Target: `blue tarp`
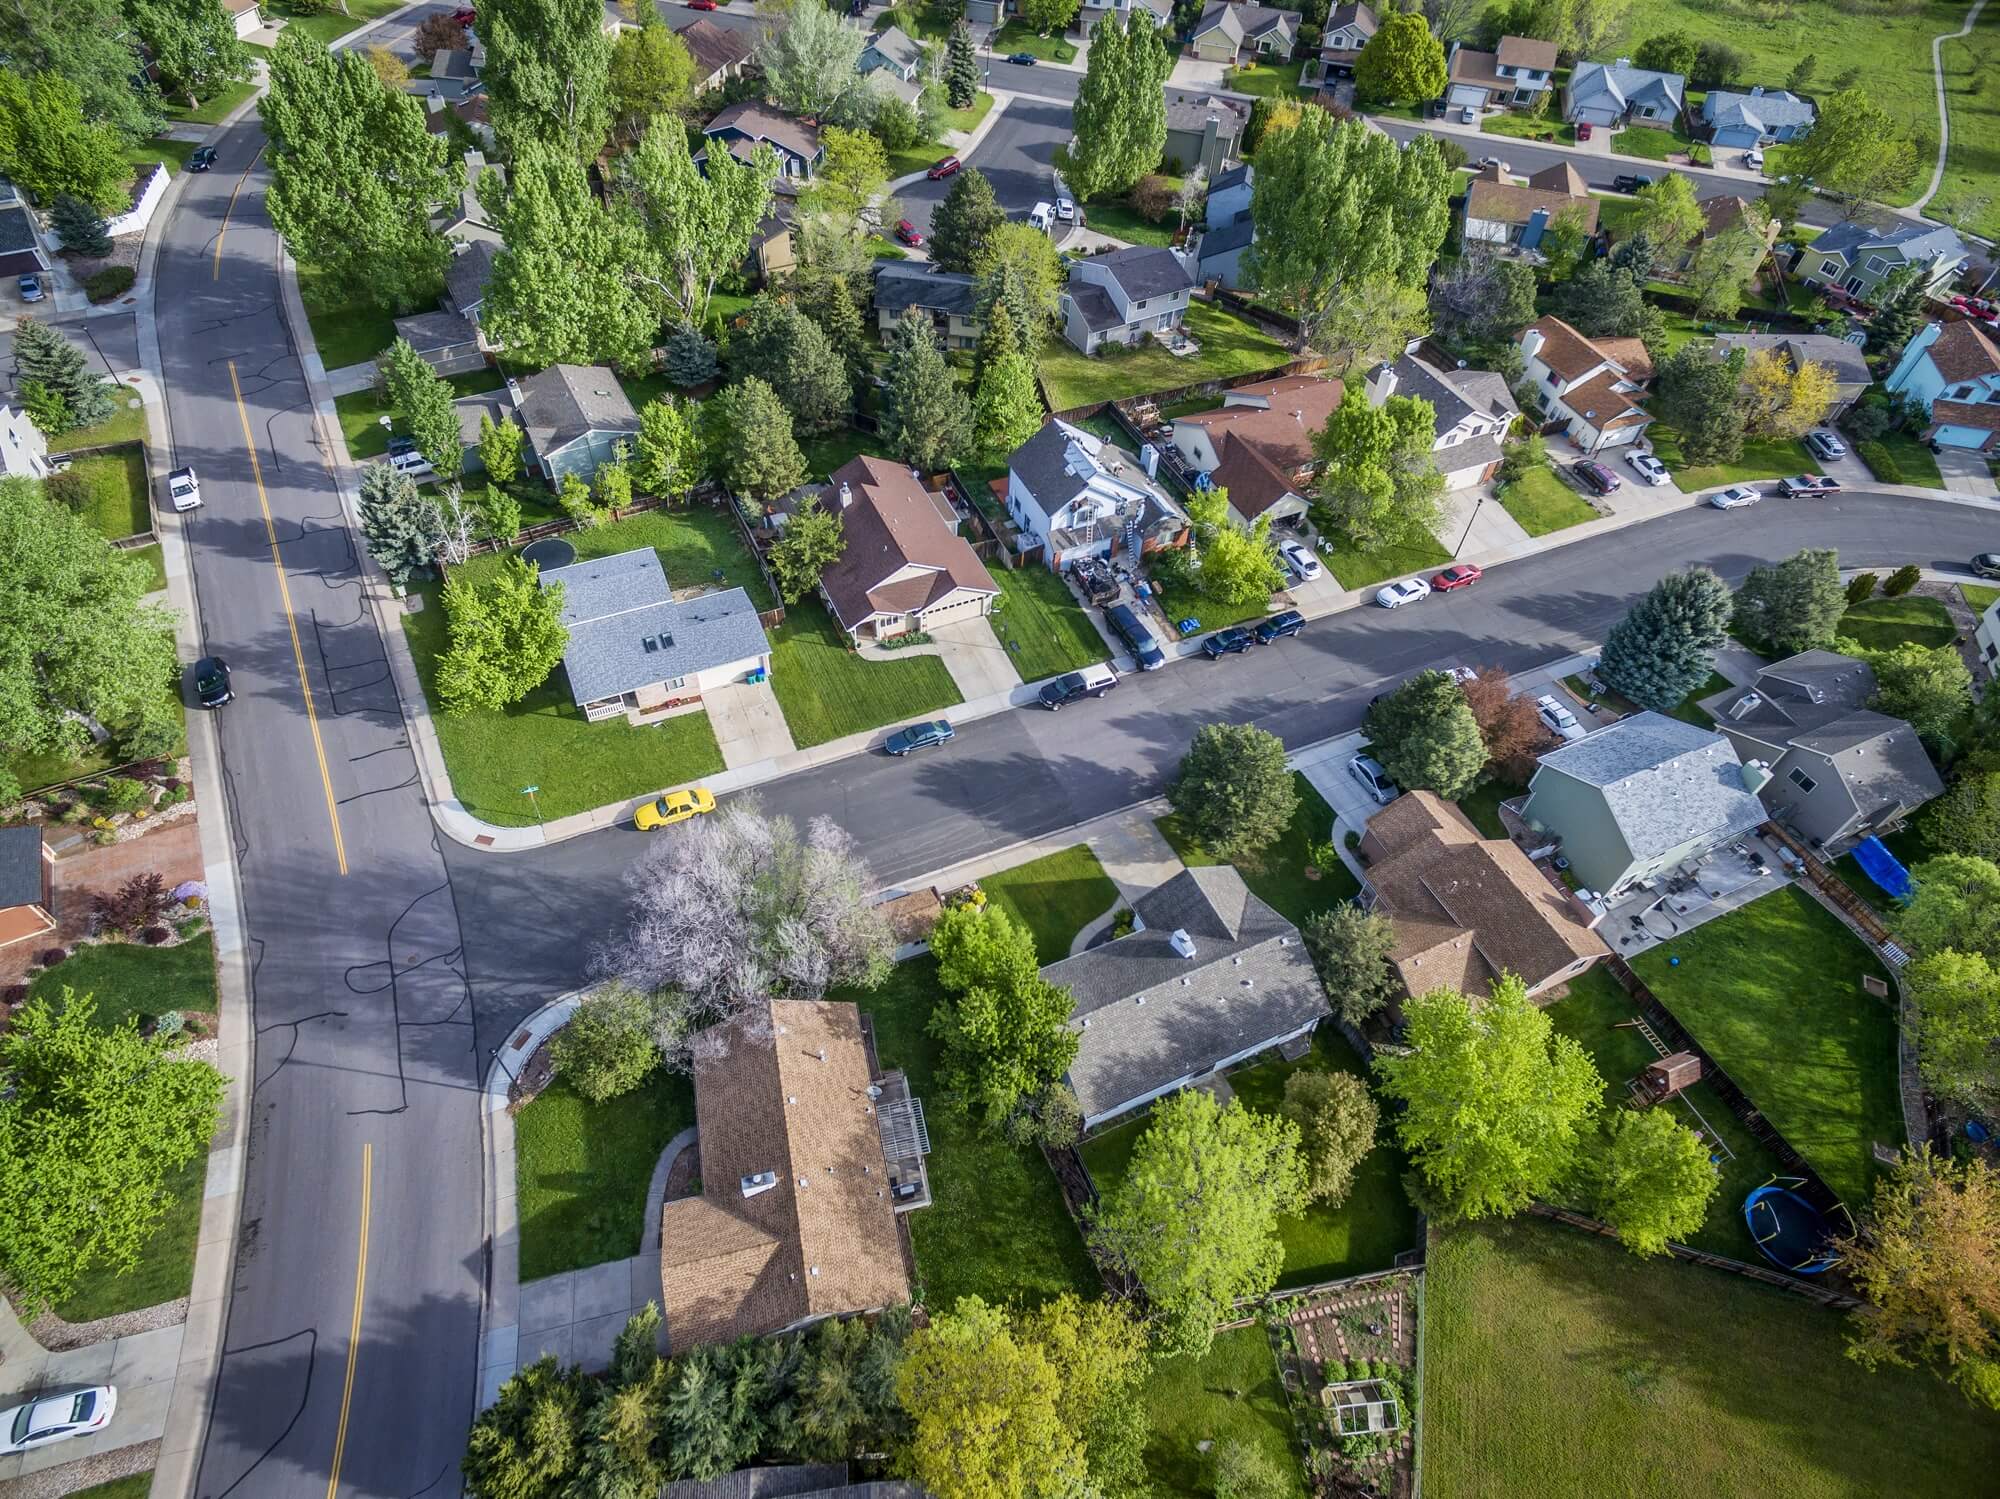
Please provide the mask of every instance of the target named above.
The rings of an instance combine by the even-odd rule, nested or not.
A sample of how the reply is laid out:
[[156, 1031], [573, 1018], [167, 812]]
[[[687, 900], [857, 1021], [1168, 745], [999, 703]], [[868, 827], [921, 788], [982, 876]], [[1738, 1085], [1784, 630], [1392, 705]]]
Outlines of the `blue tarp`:
[[1913, 895], [1913, 885], [1908, 871], [1887, 848], [1878, 837], [1871, 836], [1855, 847], [1854, 854], [1857, 864], [1885, 893], [1897, 900], [1907, 900]]

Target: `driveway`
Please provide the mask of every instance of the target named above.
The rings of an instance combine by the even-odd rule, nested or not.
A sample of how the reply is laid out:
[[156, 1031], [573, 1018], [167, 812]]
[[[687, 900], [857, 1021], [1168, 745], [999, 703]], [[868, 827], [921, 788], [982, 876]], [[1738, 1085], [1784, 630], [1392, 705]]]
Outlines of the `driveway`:
[[1946, 447], [1937, 454], [1937, 463], [1948, 493], [1989, 500], [2000, 498], [2000, 490], [1996, 485], [1990, 465], [1984, 455], [1966, 450]]
[[1225, 88], [1230, 64], [1211, 61], [1185, 54], [1176, 59], [1168, 81], [1176, 87], [1207, 90]]
[[770, 684], [754, 684], [738, 681], [704, 693], [703, 698], [726, 768], [734, 769], [794, 752], [796, 747]]
[[1494, 496], [1491, 484], [1481, 484], [1449, 492], [1444, 496], [1445, 515], [1437, 534], [1454, 557], [1478, 555], [1529, 541], [1528, 533]]

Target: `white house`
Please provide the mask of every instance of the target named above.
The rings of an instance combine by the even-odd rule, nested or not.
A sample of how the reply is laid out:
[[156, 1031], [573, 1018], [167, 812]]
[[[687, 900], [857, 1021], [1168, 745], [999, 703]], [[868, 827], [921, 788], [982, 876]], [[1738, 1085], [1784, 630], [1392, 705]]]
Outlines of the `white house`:
[[1519, 410], [1503, 376], [1494, 372], [1465, 369], [1445, 370], [1408, 351], [1395, 362], [1382, 364], [1369, 373], [1364, 390], [1370, 405], [1379, 406], [1391, 395], [1420, 398], [1432, 404], [1435, 414], [1434, 458], [1448, 490], [1457, 490], [1489, 480], [1500, 463], [1503, 442]]
[[1885, 386], [1888, 391], [1907, 395], [1924, 406], [1934, 425], [1924, 434], [1944, 446], [1989, 453], [2000, 450], [2000, 341], [1971, 320], [1948, 323], [1932, 322], [1911, 339]]
[[1453, 109], [1531, 105], [1552, 87], [1558, 49], [1554, 43], [1512, 36], [1502, 36], [1493, 52], [1475, 50], [1454, 41], [1448, 58], [1446, 104]]
[[1190, 295], [1197, 284], [1188, 257], [1169, 249], [1149, 246], [1134, 246], [1074, 261], [1062, 300], [1064, 335], [1073, 346], [1089, 355], [1107, 343], [1136, 344], [1147, 334], [1162, 337], [1181, 324], [1186, 312]]
[[235, 35], [239, 39], [247, 39], [263, 25], [259, 0], [223, 0], [223, 8], [230, 17]]
[[1138, 553], [1178, 544], [1187, 532], [1187, 515], [1132, 454], [1067, 423], [1051, 419], [1037, 435], [1017, 449], [1009, 457], [1007, 508], [1017, 527], [1042, 547], [1047, 564], [1054, 570], [1078, 558]]
[[0, 401], [0, 474], [14, 477], [43, 478], [50, 472], [46, 437], [27, 416], [24, 408]]
[[1558, 318], [1546, 316], [1523, 331], [1519, 340], [1525, 361], [1525, 380], [1537, 390], [1547, 420], [1564, 423], [1568, 437], [1588, 453], [1636, 442], [1654, 419], [1638, 402], [1654, 372], [1650, 356], [1638, 338], [1589, 339]]

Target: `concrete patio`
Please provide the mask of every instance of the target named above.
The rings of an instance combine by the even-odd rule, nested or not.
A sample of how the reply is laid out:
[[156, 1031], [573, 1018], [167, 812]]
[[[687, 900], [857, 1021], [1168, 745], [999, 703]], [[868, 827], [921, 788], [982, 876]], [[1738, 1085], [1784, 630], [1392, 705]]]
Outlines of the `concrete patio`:
[[1681, 936], [1692, 929], [1746, 905], [1792, 882], [1775, 841], [1756, 834], [1715, 849], [1692, 869], [1689, 887], [1675, 891], [1665, 879], [1652, 890], [1635, 890], [1613, 905], [1595, 930], [1615, 951], [1627, 958]]

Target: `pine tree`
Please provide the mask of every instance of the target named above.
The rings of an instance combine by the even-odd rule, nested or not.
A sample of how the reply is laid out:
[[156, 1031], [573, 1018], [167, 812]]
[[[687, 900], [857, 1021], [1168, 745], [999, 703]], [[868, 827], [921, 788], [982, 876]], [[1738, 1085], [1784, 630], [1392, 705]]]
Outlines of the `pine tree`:
[[930, 319], [913, 307], [892, 332], [883, 434], [892, 451], [905, 462], [928, 473], [945, 467], [956, 460], [970, 444], [972, 425], [971, 403], [956, 382], [938, 344]]
[[365, 468], [358, 491], [358, 508], [365, 543], [369, 551], [394, 584], [404, 587], [414, 575], [432, 564], [432, 538], [415, 482], [382, 462]]
[[1606, 684], [1642, 708], [1670, 712], [1707, 680], [1715, 653], [1725, 641], [1734, 606], [1728, 586], [1710, 569], [1699, 567], [1665, 577], [1614, 626], [1606, 640], [1597, 673]]
[[981, 376], [998, 359], [1007, 355], [1029, 355], [1029, 350], [1006, 300], [1002, 298], [994, 301], [988, 312], [975, 352], [975, 369]]
[[17, 375], [23, 385], [32, 380], [61, 401], [68, 422], [64, 430], [92, 426], [108, 419], [114, 412], [113, 386], [90, 370], [84, 355], [60, 332], [26, 316], [16, 326], [14, 347]]
[[82, 257], [102, 257], [111, 253], [112, 243], [106, 219], [91, 205], [66, 193], [56, 197], [51, 213], [52, 226], [61, 238], [65, 250]]
[[1829, 549], [1804, 549], [1775, 566], [1755, 566], [1736, 595], [1735, 618], [1745, 637], [1757, 640], [1778, 656], [1833, 647], [1848, 600], [1840, 579], [1837, 553]]
[[980, 74], [969, 25], [962, 17], [952, 25], [948, 38], [945, 71], [945, 88], [948, 105], [954, 109], [971, 108], [979, 92]]
[[974, 405], [975, 438], [982, 449], [992, 453], [1009, 453], [1030, 439], [1042, 427], [1043, 409], [1036, 387], [1033, 366], [1024, 354], [1009, 351], [986, 365], [979, 379]]
[[1926, 295], [1922, 267], [1912, 267], [1894, 275], [1886, 282], [1878, 299], [1878, 308], [1867, 329], [1867, 348], [1870, 353], [1897, 353], [1924, 323]]
[[1007, 220], [987, 177], [975, 167], [960, 171], [946, 197], [933, 214], [930, 249], [932, 260], [944, 270], [969, 273], [984, 261], [993, 231]]
[[796, 442], [791, 414], [768, 384], [753, 376], [734, 384], [701, 406], [705, 440], [712, 467], [733, 492], [768, 502], [800, 485], [807, 476], [805, 460]]

